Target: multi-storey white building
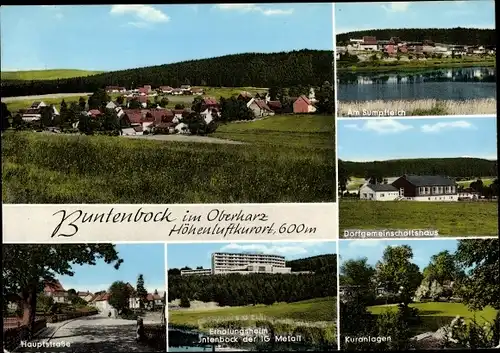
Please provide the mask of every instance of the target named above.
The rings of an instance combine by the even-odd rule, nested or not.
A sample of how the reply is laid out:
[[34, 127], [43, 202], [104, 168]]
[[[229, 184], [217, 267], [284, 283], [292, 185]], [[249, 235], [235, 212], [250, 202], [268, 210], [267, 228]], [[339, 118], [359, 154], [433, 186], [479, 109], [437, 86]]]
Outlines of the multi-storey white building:
[[181, 276], [198, 275], [210, 275], [212, 274], [212, 270], [208, 268], [204, 268], [202, 269], [191, 269], [187, 270], [187, 269], [180, 270]]
[[239, 273], [243, 274], [252, 273], [290, 273], [292, 269], [286, 267], [285, 256], [253, 253], [228, 253], [218, 252], [212, 254], [212, 274], [218, 274]]

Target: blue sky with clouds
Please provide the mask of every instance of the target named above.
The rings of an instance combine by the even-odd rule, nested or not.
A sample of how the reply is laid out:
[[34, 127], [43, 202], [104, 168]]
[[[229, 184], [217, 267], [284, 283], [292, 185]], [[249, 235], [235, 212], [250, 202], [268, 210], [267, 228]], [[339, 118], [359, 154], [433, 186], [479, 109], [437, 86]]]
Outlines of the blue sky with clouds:
[[337, 146], [339, 158], [348, 161], [369, 161], [394, 159], [417, 158], [473, 157], [489, 159], [497, 159], [497, 140], [496, 117], [476, 118], [467, 118], [453, 117], [441, 119], [399, 119], [339, 120], [337, 124]]
[[0, 13], [1, 33], [1, 70], [59, 69], [116, 70], [177, 62], [185, 60], [208, 58], [222, 55], [249, 52], [274, 52], [307, 49], [333, 50], [332, 4], [327, 3], [285, 3], [281, 4], [131, 5], [55, 6], [3, 6]]
[[200, 266], [207, 268], [211, 268], [211, 254], [215, 252], [232, 252], [236, 253], [247, 252], [259, 252], [267, 254], [273, 254], [285, 256], [286, 260], [291, 260], [319, 255], [332, 254], [336, 254], [336, 242], [311, 242], [277, 242], [255, 243], [240, 242], [234, 243], [203, 243], [181, 244], [167, 244], [167, 260], [168, 268], [181, 268], [187, 266], [193, 268]]
[[161, 244], [119, 244], [115, 246], [120, 256], [124, 261], [117, 271], [112, 265], [100, 260], [95, 266], [85, 265], [81, 266], [77, 265], [73, 265], [74, 276], [61, 276], [57, 277], [66, 290], [73, 288], [78, 291], [84, 291], [88, 290], [92, 292], [103, 290], [107, 290], [114, 281], [130, 282], [135, 288], [137, 281], [138, 274], [143, 274], [145, 282], [145, 286], [148, 291], [152, 292], [156, 289], [159, 291], [164, 291], [166, 286], [165, 283], [166, 270], [165, 261], [165, 246], [162, 242]]
[[358, 3], [335, 3], [335, 25], [336, 33], [343, 33], [361, 30], [393, 28], [451, 28], [455, 27], [484, 28], [495, 29], [495, 3], [491, 0], [470, 0], [466, 1], [430, 1], [396, 2]]
[[367, 258], [369, 264], [374, 265], [382, 258], [383, 253], [387, 246], [394, 246], [409, 245], [413, 251], [413, 258], [412, 262], [419, 266], [422, 271], [428, 265], [432, 256], [442, 251], [448, 250], [451, 254], [457, 250], [458, 241], [454, 239], [418, 240], [374, 240], [340, 240], [339, 249], [341, 263], [348, 260], [353, 259]]

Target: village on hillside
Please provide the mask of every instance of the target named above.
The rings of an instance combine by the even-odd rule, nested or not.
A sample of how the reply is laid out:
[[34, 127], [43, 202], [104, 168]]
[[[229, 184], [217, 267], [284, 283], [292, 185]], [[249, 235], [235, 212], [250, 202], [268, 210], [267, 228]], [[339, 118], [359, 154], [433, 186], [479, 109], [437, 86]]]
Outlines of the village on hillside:
[[[333, 105], [333, 89], [329, 83], [324, 83], [317, 100], [314, 87], [301, 87], [301, 94], [290, 96], [289, 90], [281, 88], [270, 88], [266, 94], [255, 94], [245, 91], [231, 97], [218, 99], [204, 95], [204, 89], [183, 85], [179, 89], [168, 86], [161, 86], [155, 89], [148, 85], [128, 90], [124, 87], [116, 86], [108, 86], [93, 93], [87, 99], [80, 97], [79, 102], [73, 102], [69, 105], [62, 99], [59, 109], [54, 105], [39, 101], [33, 102], [30, 107], [18, 111], [12, 118], [11, 126], [15, 129], [32, 129], [38, 131], [67, 132], [80, 132], [88, 134], [103, 132], [107, 134], [127, 136], [153, 134], [186, 134], [203, 135], [215, 131], [218, 122], [245, 121], [261, 119], [278, 114], [309, 114], [326, 112], [324, 106]], [[175, 99], [171, 96], [186, 96], [187, 100]], [[184, 103], [192, 100], [192, 105], [187, 107]], [[169, 96], [176, 105], [172, 108]]]
[[435, 58], [459, 58], [469, 56], [492, 56], [496, 55], [496, 46], [488, 45], [470, 45], [472, 46], [440, 43], [436, 43], [430, 39], [417, 42], [407, 41], [398, 37], [392, 37], [389, 39], [378, 39], [374, 36], [364, 36], [359, 39], [354, 38], [349, 40], [349, 42], [336, 47], [336, 58], [340, 61], [345, 60], [354, 55], [358, 60], [363, 61], [369, 60], [374, 54], [379, 58], [383, 57], [390, 61], [399, 58], [408, 60], [415, 59], [423, 60], [430, 57]]

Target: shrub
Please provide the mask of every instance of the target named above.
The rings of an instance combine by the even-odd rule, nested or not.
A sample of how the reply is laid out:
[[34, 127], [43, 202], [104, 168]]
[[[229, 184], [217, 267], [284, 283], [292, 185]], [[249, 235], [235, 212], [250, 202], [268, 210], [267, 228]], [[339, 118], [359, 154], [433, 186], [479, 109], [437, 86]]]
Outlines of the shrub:
[[180, 301], [180, 307], [185, 308], [189, 308], [191, 306], [190, 303], [189, 299], [187, 297], [183, 296]]
[[415, 312], [411, 308], [400, 306], [397, 311], [388, 310], [377, 317], [376, 328], [376, 336], [381, 337], [390, 337], [390, 341], [386, 342], [381, 342], [377, 347], [378, 350], [408, 350], [414, 347], [411, 339], [413, 335], [410, 328], [411, 322], [414, 317]]

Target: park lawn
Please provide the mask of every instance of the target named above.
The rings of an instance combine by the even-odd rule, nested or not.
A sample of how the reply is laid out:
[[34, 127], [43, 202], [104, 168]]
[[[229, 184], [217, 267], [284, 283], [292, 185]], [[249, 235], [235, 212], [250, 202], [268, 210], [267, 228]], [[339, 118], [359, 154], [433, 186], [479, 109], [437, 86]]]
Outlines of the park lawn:
[[346, 229], [438, 229], [440, 235], [447, 236], [498, 236], [498, 202], [430, 202], [408, 201], [385, 201], [341, 200], [339, 206], [339, 219], [341, 232]]
[[279, 320], [291, 320], [303, 322], [336, 322], [336, 297], [327, 297], [291, 303], [276, 303], [272, 305], [263, 305], [234, 307], [210, 310], [177, 310], [169, 312], [169, 324], [183, 326], [198, 327], [199, 323], [205, 320], [225, 320], [234, 320], [236, 316], [245, 317], [262, 317]]
[[387, 71], [396, 70], [401, 72], [406, 71], [410, 71], [433, 68], [443, 68], [466, 67], [496, 67], [496, 62], [495, 57], [481, 58], [477, 57], [469, 58], [463, 59], [454, 59], [448, 58], [420, 60], [413, 60], [407, 61], [403, 60], [394, 62], [395, 61], [377, 61], [375, 66], [369, 61], [360, 63], [352, 64], [340, 61], [337, 61], [337, 71], [356, 71], [360, 72], [369, 71]]
[[95, 71], [72, 69], [51, 69], [49, 70], [38, 70], [16, 71], [11, 71], [1, 72], [1, 80], [27, 80], [29, 81], [34, 80], [52, 80], [69, 78], [78, 77], [84, 77], [99, 74], [105, 71]]
[[[248, 138], [247, 144], [237, 145], [188, 142], [158, 141], [104, 136], [91, 136], [7, 131], [2, 134], [2, 149], [3, 203], [129, 203], [256, 203], [287, 202], [331, 202], [335, 200], [335, 155], [333, 139], [333, 132], [281, 132], [277, 130], [267, 136], [264, 132], [250, 142], [253, 131], [240, 135]], [[316, 144], [308, 143], [317, 140]]]
[[[463, 303], [437, 302], [427, 302], [423, 303], [414, 303], [410, 304], [410, 307], [414, 307], [418, 309], [421, 317], [421, 322], [418, 326], [413, 328], [414, 333], [417, 334], [430, 331], [435, 331], [444, 326], [448, 325], [457, 315], [463, 317], [467, 322], [474, 318], [475, 318], [477, 323], [481, 324], [487, 322], [492, 323], [496, 316], [496, 310], [491, 307], [487, 307], [480, 311], [476, 312], [472, 311]], [[393, 311], [398, 309], [396, 305], [379, 305], [377, 306], [371, 306], [367, 309], [373, 314], [378, 315], [389, 310]]]

